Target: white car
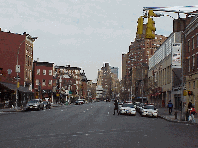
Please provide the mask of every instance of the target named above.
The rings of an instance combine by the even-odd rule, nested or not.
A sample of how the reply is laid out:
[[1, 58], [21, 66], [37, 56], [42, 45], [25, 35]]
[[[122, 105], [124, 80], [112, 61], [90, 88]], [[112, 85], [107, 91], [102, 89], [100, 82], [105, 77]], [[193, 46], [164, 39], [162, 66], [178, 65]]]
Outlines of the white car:
[[118, 111], [121, 116], [121, 114], [134, 115], [135, 116], [136, 115], [136, 111], [135, 106], [131, 103], [124, 103], [120, 108], [119, 106], [119, 111]]
[[124, 102], [119, 102], [118, 104], [118, 108], [122, 107], [123, 103]]
[[26, 110], [38, 110], [42, 109], [43, 110], [44, 109], [44, 105], [41, 99], [33, 99], [29, 101], [26, 105]]
[[143, 107], [142, 110], [141, 115], [144, 116], [154, 117], [158, 117], [158, 109], [155, 109], [157, 108], [153, 105], [147, 105]]
[[138, 106], [139, 108], [140, 102], [134, 102], [134, 105], [137, 110]]

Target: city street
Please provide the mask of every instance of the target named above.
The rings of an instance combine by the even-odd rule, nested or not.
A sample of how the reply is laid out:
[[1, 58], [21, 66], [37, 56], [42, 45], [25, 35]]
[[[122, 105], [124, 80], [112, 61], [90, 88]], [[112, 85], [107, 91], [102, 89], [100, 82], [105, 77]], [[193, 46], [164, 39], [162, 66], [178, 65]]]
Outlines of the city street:
[[89, 148], [102, 147], [117, 148], [121, 147], [126, 148], [131, 147], [163, 148], [172, 147], [176, 148], [189, 147], [198, 147], [198, 126], [189, 124], [168, 122], [165, 119], [141, 117], [138, 112], [136, 116], [113, 115], [113, 109], [114, 107], [113, 102], [96, 102], [80, 105], [72, 105], [59, 107], [55, 107], [49, 110], [18, 112], [4, 114], [0, 114], [0, 147], [30, 147], [28, 148], [47, 147], [53, 148], [62, 147], [82, 147]]

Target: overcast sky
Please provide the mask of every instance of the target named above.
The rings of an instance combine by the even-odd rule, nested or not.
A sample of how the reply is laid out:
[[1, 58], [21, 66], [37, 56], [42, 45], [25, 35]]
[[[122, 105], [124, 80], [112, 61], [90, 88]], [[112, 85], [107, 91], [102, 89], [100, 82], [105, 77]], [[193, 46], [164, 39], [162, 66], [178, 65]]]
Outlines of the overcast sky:
[[[1, 24], [0, 27], [3, 31], [10, 31], [13, 33], [21, 33], [26, 32], [32, 36], [35, 36], [39, 38], [34, 42], [33, 55], [35, 61], [38, 57], [40, 61], [53, 62], [57, 65], [61, 66], [70, 65], [73, 67], [81, 67], [85, 72], [88, 79], [93, 80], [97, 79], [97, 70], [101, 68], [105, 62], [109, 62], [112, 67], [119, 67], [119, 78], [121, 78], [121, 54], [127, 52], [131, 41], [134, 41], [137, 28], [137, 20], [143, 13], [143, 7], [165, 7], [180, 6], [197, 5], [195, 0], [162, 0], [143, 0], [139, 1], [131, 0], [5, 0], [1, 0], [0, 11], [1, 16], [0, 19]], [[167, 16], [155, 18], [156, 28], [156, 33], [167, 36], [172, 32], [172, 18]], [[173, 13], [163, 13], [168, 14], [177, 19], [177, 14]]]

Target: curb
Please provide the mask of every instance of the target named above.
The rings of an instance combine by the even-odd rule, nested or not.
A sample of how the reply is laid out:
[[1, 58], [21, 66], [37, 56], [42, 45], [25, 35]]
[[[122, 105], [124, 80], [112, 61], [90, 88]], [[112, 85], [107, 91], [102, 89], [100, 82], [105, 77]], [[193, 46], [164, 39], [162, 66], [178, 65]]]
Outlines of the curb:
[[25, 110], [11, 110], [9, 111], [0, 111], [1, 112], [23, 112]]
[[178, 119], [172, 120], [172, 119], [165, 117], [167, 116], [158, 115], [158, 118], [160, 118], [170, 122], [179, 123], [187, 124], [198, 125], [198, 123], [192, 123], [188, 121], [179, 121]]

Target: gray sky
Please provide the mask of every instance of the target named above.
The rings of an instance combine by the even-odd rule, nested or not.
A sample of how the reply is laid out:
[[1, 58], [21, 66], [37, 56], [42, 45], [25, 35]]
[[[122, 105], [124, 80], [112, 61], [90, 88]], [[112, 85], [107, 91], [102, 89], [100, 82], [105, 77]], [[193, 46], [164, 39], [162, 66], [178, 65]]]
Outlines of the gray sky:
[[[137, 27], [137, 20], [143, 13], [143, 7], [159, 7], [178, 6], [197, 5], [195, 0], [162, 0], [143, 0], [139, 1], [131, 0], [1, 0], [0, 13], [1, 15], [0, 20], [1, 24], [0, 26], [3, 31], [7, 30], [16, 33], [21, 33], [26, 32], [32, 36], [37, 36], [38, 38], [34, 44], [34, 61], [38, 58], [42, 61], [53, 62], [57, 65], [64, 66], [68, 64], [74, 66], [81, 67], [85, 72], [88, 79], [95, 80], [97, 76], [97, 70], [101, 68], [104, 62], [109, 62], [111, 66], [119, 67], [119, 78], [121, 78], [121, 54], [127, 52], [131, 41], [134, 41]], [[156, 25], [156, 33], [167, 36], [172, 32], [172, 18], [165, 16], [166, 17], [154, 18]], [[177, 14], [171, 13], [164, 13], [172, 16], [177, 19]]]

